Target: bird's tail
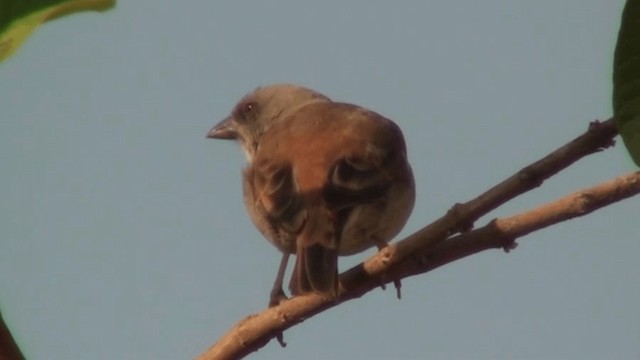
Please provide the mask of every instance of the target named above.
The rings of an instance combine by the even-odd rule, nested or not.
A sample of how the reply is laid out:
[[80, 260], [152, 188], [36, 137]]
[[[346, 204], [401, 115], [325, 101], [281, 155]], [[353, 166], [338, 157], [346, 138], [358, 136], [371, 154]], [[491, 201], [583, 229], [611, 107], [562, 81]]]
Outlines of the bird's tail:
[[316, 243], [308, 246], [298, 246], [296, 261], [291, 279], [290, 286], [291, 293], [294, 295], [311, 292], [328, 293], [336, 295], [338, 291], [338, 276], [337, 261], [338, 255], [336, 249], [328, 248], [320, 244]]

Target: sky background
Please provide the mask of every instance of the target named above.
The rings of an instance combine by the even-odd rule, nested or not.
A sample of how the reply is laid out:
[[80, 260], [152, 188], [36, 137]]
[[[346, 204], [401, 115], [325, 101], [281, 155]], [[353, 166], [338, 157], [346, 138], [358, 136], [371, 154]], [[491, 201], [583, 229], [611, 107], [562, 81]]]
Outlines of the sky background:
[[[211, 126], [227, 115], [239, 97], [259, 86], [283, 81], [306, 85], [338, 100], [364, 105], [396, 121], [404, 131], [417, 183], [417, 205], [401, 236], [408, 235], [442, 215], [453, 203], [466, 201], [585, 131], [590, 120], [610, 118], [612, 57], [623, 1], [560, 0], [359, 1], [285, 1], [253, 2], [192, 0], [188, 2], [139, 0], [121, 1], [111, 12], [79, 14], [43, 25], [16, 54], [0, 65], [0, 308], [26, 356], [31, 359], [191, 359], [204, 351], [236, 321], [265, 307], [281, 255], [254, 229], [242, 204], [240, 174], [246, 160], [234, 143], [204, 139]], [[581, 218], [540, 231], [519, 240], [520, 246], [508, 255], [500, 251], [485, 252], [403, 282], [403, 300], [397, 301], [394, 291], [377, 290], [321, 314], [285, 332], [286, 350], [273, 341], [250, 358], [259, 359], [640, 359], [640, 232], [638, 228], [639, 196]], [[500, 208], [475, 224], [480, 226], [493, 217], [510, 215], [634, 170], [630, 157], [619, 147], [587, 157], [533, 191]], [[373, 254], [369, 252], [340, 260], [343, 270]]]

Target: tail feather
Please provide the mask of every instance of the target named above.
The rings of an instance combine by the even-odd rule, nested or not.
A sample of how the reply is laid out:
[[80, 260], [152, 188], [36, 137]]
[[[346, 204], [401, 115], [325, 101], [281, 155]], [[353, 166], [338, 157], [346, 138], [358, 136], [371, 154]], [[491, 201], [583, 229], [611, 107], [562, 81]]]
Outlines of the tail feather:
[[337, 250], [328, 248], [319, 244], [314, 244], [309, 246], [300, 246], [297, 252], [296, 262], [290, 284], [290, 289], [293, 295], [312, 292], [337, 294], [338, 286], [337, 258], [338, 258]]

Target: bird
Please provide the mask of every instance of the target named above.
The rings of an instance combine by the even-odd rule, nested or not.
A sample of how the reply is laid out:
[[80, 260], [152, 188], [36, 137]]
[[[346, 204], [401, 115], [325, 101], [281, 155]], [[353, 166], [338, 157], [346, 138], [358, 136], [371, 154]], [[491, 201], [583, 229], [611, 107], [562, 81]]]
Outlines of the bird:
[[415, 183], [411, 167], [408, 161], [405, 139], [397, 124], [373, 111], [357, 105], [334, 101], [320, 93], [300, 85], [283, 83], [259, 87], [241, 98], [227, 117], [215, 125], [207, 134], [207, 138], [237, 141], [248, 162], [242, 173], [244, 203], [251, 219], [257, 228], [282, 254], [280, 265], [270, 296], [269, 306], [275, 306], [284, 299], [283, 280], [290, 255], [295, 255], [296, 259], [289, 286], [292, 296], [313, 292], [335, 296], [339, 293], [338, 257], [356, 254], [375, 246], [380, 250], [401, 231], [410, 216], [415, 200]]

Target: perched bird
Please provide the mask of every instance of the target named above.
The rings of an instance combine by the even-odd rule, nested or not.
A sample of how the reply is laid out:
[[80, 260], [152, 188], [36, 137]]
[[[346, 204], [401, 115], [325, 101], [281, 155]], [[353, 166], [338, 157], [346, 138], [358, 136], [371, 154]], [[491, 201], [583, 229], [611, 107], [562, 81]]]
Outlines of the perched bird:
[[337, 262], [338, 255], [351, 255], [375, 246], [382, 248], [401, 230], [413, 209], [415, 194], [414, 178], [407, 158], [405, 141], [399, 127], [392, 121], [374, 112], [355, 105], [333, 101], [318, 92], [299, 86], [287, 84], [279, 84], [258, 88], [241, 99], [228, 117], [213, 127], [208, 134], [208, 138], [237, 140], [246, 156], [249, 165], [243, 171], [244, 201], [253, 222], [263, 235], [284, 254], [271, 296], [271, 305], [275, 305], [283, 298], [282, 283], [289, 255], [296, 254], [296, 263], [289, 286], [294, 295], [313, 291], [335, 295], [339, 290]]

